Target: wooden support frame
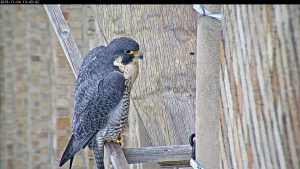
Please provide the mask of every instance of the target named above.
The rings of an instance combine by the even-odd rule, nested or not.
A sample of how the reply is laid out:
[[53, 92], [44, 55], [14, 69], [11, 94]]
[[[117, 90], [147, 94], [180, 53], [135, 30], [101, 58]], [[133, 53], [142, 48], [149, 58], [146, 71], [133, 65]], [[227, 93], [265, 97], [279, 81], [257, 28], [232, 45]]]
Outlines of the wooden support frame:
[[72, 35], [68, 26], [65, 20], [59, 5], [44, 5], [44, 7], [46, 11], [50, 21], [57, 36], [66, 56], [68, 60], [76, 79], [79, 72], [79, 69], [83, 59], [82, 58], [79, 50]]
[[[166, 146], [152, 147], [134, 148], [130, 148], [122, 150], [119, 144], [112, 142], [110, 142], [105, 144], [106, 149], [109, 151], [111, 161], [115, 169], [129, 169], [129, 164], [139, 163], [143, 163], [158, 162], [161, 166], [165, 167], [172, 166], [188, 166], [187, 160], [189, 160], [191, 156], [192, 151], [190, 145], [182, 145]], [[67, 58], [74, 74], [76, 79], [77, 78], [79, 71], [80, 66], [83, 60], [81, 56], [78, 48], [67, 24], [65, 20], [59, 5], [43, 5], [46, 11], [50, 21], [57, 36]]]
[[[211, 17], [199, 17], [197, 25], [197, 51], [196, 96], [196, 159], [207, 169], [212, 169], [219, 168], [221, 162], [220, 151], [220, 134], [221, 130], [220, 121], [220, 101], [221, 97], [220, 88], [220, 69], [221, 31], [221, 22]], [[221, 13], [221, 5], [206, 5], [205, 7], [210, 11], [217, 13]]]
[[174, 161], [189, 160], [191, 157], [192, 149], [190, 145], [174, 145], [170, 146], [166, 146], [150, 147], [134, 148], [130, 148], [124, 149], [124, 153], [129, 164], [140, 163], [148, 163], [157, 162], [162, 163], [168, 161]]

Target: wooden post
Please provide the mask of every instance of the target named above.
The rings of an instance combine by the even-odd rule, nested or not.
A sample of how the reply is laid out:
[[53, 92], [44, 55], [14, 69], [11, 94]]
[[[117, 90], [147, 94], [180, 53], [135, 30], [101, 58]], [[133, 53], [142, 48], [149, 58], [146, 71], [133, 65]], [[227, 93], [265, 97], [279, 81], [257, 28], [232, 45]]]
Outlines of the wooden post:
[[222, 104], [221, 119], [222, 134], [221, 143], [222, 168], [239, 169], [239, 168], [290, 169], [300, 169], [300, 87], [300, 22], [299, 18], [300, 14], [300, 5], [223, 5], [222, 10], [225, 16], [222, 25], [221, 75], [220, 79], [221, 85]]
[[[196, 86], [197, 84], [196, 93], [196, 159], [207, 169], [215, 169], [219, 168], [220, 160], [220, 147], [219, 143], [220, 121], [220, 83], [219, 81], [220, 65], [221, 23], [221, 22], [213, 18], [205, 16], [201, 16], [198, 18], [197, 35], [197, 65]], [[210, 12], [220, 13], [221, 5], [207, 5], [205, 6]]]
[[59, 5], [44, 5], [45, 11], [46, 9], [47, 14], [56, 34], [63, 49], [69, 62], [75, 76], [76, 79], [78, 74], [79, 73], [79, 69], [82, 62], [82, 58], [80, 54], [80, 52], [78, 48], [67, 24], [65, 20]]
[[108, 150], [108, 154], [110, 154], [110, 159], [115, 169], [129, 169], [129, 166], [124, 154], [118, 143], [113, 142], [109, 142], [109, 144], [106, 144], [106, 150]]
[[[47, 14], [56, 34], [64, 51], [72, 69], [75, 76], [75, 78], [77, 78], [82, 60], [79, 50], [72, 35], [68, 26], [65, 20], [59, 5], [44, 5], [45, 11], [46, 9]], [[121, 149], [120, 145], [112, 143], [107, 143], [105, 144], [106, 148], [110, 150], [111, 158], [118, 162], [113, 163], [115, 169], [129, 169], [129, 166], [127, 162]], [[116, 165], [118, 164], [123, 164], [121, 165]]]

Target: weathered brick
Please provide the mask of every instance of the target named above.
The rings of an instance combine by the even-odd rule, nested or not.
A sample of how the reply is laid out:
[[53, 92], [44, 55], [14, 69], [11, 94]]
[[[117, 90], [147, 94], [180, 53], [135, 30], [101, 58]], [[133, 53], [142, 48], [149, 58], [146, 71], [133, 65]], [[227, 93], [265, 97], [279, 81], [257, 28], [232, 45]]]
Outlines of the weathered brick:
[[[70, 29], [73, 30], [75, 28], [82, 28], [82, 21], [80, 20], [75, 20], [71, 22], [70, 23]], [[73, 35], [73, 32], [72, 33]]]
[[63, 137], [70, 136], [71, 132], [71, 126], [63, 128], [57, 128], [56, 135], [57, 133], [57, 138]]
[[67, 144], [69, 140], [69, 138], [65, 137], [60, 137], [59, 139], [58, 137], [57, 145], [59, 148], [63, 148], [66, 147]]
[[69, 107], [68, 100], [65, 98], [57, 98], [56, 103], [57, 107], [64, 108]]
[[[1, 150], [1, 163], [4, 161], [7, 167], [31, 166], [31, 168], [47, 168], [52, 169], [57, 168], [58, 163], [57, 157], [60, 158], [71, 133], [71, 123], [73, 110], [74, 98], [75, 78], [68, 62], [48, 19], [43, 6], [36, 6], [34, 11], [32, 6], [10, 6], [4, 7], [0, 6], [0, 39], [4, 39], [0, 42], [0, 57], [4, 57], [5, 71], [1, 73], [4, 77], [3, 83], [5, 86], [5, 91], [10, 94], [5, 97], [5, 119], [4, 124], [2, 118], [0, 125], [5, 124], [7, 130], [3, 131], [1, 127], [1, 143], [4, 140]], [[83, 32], [82, 22], [83, 14], [82, 6], [71, 5], [62, 5], [64, 15], [67, 19], [71, 29], [72, 34], [75, 38], [82, 54], [83, 45], [82, 40], [87, 34]], [[85, 152], [77, 156], [73, 168], [83, 168], [84, 160], [83, 156], [88, 154]], [[50, 139], [56, 139], [57, 145], [50, 145]], [[53, 132], [52, 124], [56, 124], [53, 135], [48, 132]], [[6, 146], [6, 153], [3, 157], [2, 150]], [[7, 147], [9, 144], [18, 146], [13, 146]], [[28, 133], [30, 133], [30, 139], [28, 139]], [[62, 168], [68, 168], [67, 164]], [[90, 17], [93, 17], [90, 10]], [[33, 16], [27, 19], [28, 15]], [[54, 151], [56, 146], [58, 151]], [[55, 162], [50, 165], [50, 161]], [[91, 161], [91, 166], [95, 162]], [[14, 159], [17, 155], [18, 159]]]
[[57, 60], [58, 60], [58, 64], [61, 65], [68, 65], [69, 63], [66, 57], [58, 57]]
[[70, 12], [64, 11], [62, 11], [63, 17], [64, 15], [65, 20], [69, 20]]
[[58, 119], [57, 120], [57, 127], [69, 127], [71, 124], [71, 122], [69, 118], [60, 118]]
[[69, 108], [63, 108], [59, 107], [58, 109], [57, 107], [57, 115], [60, 116], [67, 116], [71, 113], [70, 112]]
[[58, 147], [57, 151], [56, 156], [60, 158], [62, 157], [64, 150], [65, 149], [59, 149]]

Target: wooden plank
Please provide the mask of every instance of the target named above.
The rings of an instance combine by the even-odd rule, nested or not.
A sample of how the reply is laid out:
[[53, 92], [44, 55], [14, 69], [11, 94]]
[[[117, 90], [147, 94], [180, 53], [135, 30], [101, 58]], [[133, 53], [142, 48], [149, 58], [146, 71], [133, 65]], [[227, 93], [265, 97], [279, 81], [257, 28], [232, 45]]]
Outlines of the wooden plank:
[[110, 159], [114, 168], [115, 169], [129, 169], [129, 166], [124, 154], [118, 143], [112, 142], [110, 142], [104, 145], [106, 145], [106, 150], [108, 150], [108, 154], [110, 154]]
[[[176, 161], [189, 160], [191, 157], [192, 150], [190, 145], [174, 145], [170, 146], [166, 146], [150, 147], [135, 148], [131, 148], [123, 149], [126, 158], [129, 164], [140, 163], [160, 162], [169, 161]], [[177, 164], [180, 165], [180, 163]]]
[[162, 168], [170, 168], [177, 169], [179, 168], [184, 169], [185, 167], [189, 167], [187, 168], [189, 169], [191, 168], [190, 164], [190, 160], [182, 160], [180, 161], [168, 161], [158, 162], [158, 163], [161, 169]]
[[[79, 50], [72, 35], [68, 26], [65, 20], [59, 5], [44, 5], [45, 11], [46, 9], [47, 14], [56, 34], [63, 49], [69, 62], [73, 72], [75, 76], [75, 78], [77, 78], [82, 60]], [[108, 143], [105, 143], [106, 148], [110, 151], [110, 157], [112, 161], [113, 165], [115, 169], [125, 169], [129, 168], [128, 164], [125, 157], [119, 144], [116, 144], [112, 142]], [[118, 165], [121, 164], [123, 165]]]
[[[220, 149], [219, 133], [221, 128], [220, 125], [220, 83], [219, 79], [220, 73], [220, 59], [221, 37], [221, 22], [210, 17], [198, 17], [197, 38], [197, 54], [196, 93], [196, 159], [208, 169], [215, 169], [219, 168], [221, 158]], [[206, 8], [213, 13], [220, 13], [221, 5], [206, 5]]]
[[69, 62], [75, 76], [77, 78], [78, 72], [79, 74], [79, 69], [82, 62], [82, 60], [80, 52], [78, 48], [67, 24], [65, 20], [59, 5], [44, 5], [45, 11], [46, 9], [47, 14], [56, 34], [63, 49]]
[[243, 5], [229, 5], [223, 7], [223, 12], [225, 16], [222, 25], [223, 29], [222, 33], [224, 46], [221, 66], [222, 72], [220, 79], [222, 87], [222, 105], [224, 112], [222, 116], [222, 148], [224, 152], [222, 156], [223, 168], [275, 168], [273, 169], [299, 168], [300, 150], [296, 148], [300, 143], [299, 114], [300, 93], [299, 44], [299, 32], [300, 28], [299, 19], [292, 19], [296, 16], [299, 16], [300, 10], [300, 6], [288, 5], [263, 5], [255, 6], [251, 5], [247, 6]]

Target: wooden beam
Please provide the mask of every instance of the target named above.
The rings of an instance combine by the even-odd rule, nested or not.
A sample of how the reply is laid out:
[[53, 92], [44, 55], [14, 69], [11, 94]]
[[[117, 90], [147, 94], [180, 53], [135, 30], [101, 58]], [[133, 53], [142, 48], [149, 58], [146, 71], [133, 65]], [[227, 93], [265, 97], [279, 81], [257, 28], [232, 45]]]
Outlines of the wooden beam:
[[126, 158], [129, 164], [140, 163], [162, 162], [171, 161], [178, 161], [189, 160], [191, 157], [192, 150], [190, 145], [174, 145], [170, 146], [165, 146], [151, 147], [133, 148], [129, 148], [123, 149]]
[[114, 168], [115, 169], [129, 169], [129, 166], [124, 154], [118, 143], [112, 142], [110, 142], [106, 144], [106, 150], [108, 150], [108, 154], [110, 154], [110, 159]]
[[[77, 78], [82, 60], [81, 55], [73, 37], [67, 24], [60, 8], [59, 5], [44, 5], [44, 7], [46, 11], [50, 21], [57, 36], [62, 47], [71, 67], [73, 72], [75, 76], [75, 78]], [[122, 152], [120, 145], [111, 142], [109, 143], [105, 143], [106, 148], [111, 151], [110, 152], [110, 156], [112, 160], [114, 169], [129, 169], [129, 166]], [[121, 166], [117, 164], [122, 164]]]
[[[219, 79], [220, 69], [220, 56], [221, 34], [221, 22], [210, 17], [204, 16], [198, 17], [197, 36], [197, 59], [196, 82], [196, 160], [200, 163], [207, 169], [214, 169], [219, 168], [220, 161], [220, 142], [219, 138], [220, 128], [220, 83]], [[213, 13], [220, 13], [221, 5], [205, 5], [206, 8]]]
[[166, 168], [171, 169], [169, 168], [175, 169], [188, 167], [188, 168], [192, 167], [190, 165], [190, 160], [182, 160], [180, 161], [168, 161], [158, 162], [160, 168]]
[[82, 60], [80, 52], [78, 48], [67, 24], [64, 17], [59, 5], [44, 5], [44, 7], [46, 11], [50, 21], [57, 36], [62, 47], [71, 67], [76, 78], [79, 72], [79, 69], [82, 62]]

